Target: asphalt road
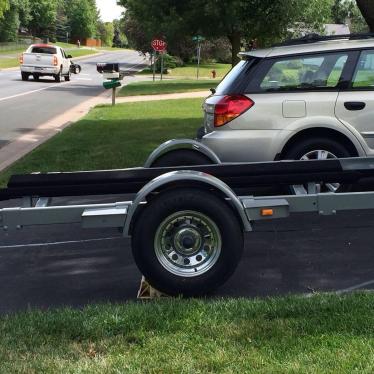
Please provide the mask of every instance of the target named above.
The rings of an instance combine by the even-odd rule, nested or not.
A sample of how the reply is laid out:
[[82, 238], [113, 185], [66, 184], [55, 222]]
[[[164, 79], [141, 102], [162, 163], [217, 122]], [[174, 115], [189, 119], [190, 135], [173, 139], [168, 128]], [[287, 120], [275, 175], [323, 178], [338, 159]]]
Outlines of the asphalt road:
[[37, 82], [30, 77], [29, 82], [22, 82], [19, 71], [0, 71], [0, 148], [8, 144], [19, 136], [31, 131], [40, 125], [75, 106], [102, 93], [104, 89], [102, 85], [102, 76], [96, 72], [96, 62], [121, 62], [121, 69], [133, 72], [141, 69], [145, 62], [138, 52], [132, 51], [122, 51], [118, 52], [107, 52], [99, 56], [93, 56], [77, 61], [82, 67], [82, 73], [78, 75], [73, 75], [71, 82], [56, 83], [52, 77], [46, 77]]
[[[367, 211], [357, 212], [348, 212], [332, 217], [323, 217], [313, 214], [299, 214], [283, 220], [262, 222], [255, 225], [255, 231], [246, 235], [244, 256], [234, 276], [210, 297], [260, 297], [293, 293], [302, 294], [325, 291], [344, 292], [374, 288], [374, 254], [373, 241], [374, 213]], [[48, 308], [67, 305], [77, 307], [96, 302], [121, 302], [135, 300], [141, 277], [132, 258], [129, 240], [123, 239], [118, 231], [113, 229], [95, 230], [83, 230], [77, 225], [55, 225], [51, 226], [27, 228], [19, 232], [0, 232], [0, 314], [33, 308]], [[130, 197], [98, 198], [96, 202], [123, 201]], [[73, 203], [84, 204], [90, 201], [86, 198], [78, 198]], [[2, 203], [0, 207], [17, 205], [17, 202]], [[65, 204], [67, 200], [61, 199], [56, 204]]]

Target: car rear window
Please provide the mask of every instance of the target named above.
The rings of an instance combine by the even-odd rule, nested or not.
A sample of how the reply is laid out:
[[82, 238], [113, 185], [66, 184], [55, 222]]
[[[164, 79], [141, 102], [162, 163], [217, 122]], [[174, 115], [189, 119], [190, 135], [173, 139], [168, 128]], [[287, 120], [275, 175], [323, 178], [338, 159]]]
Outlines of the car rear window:
[[257, 58], [248, 58], [241, 61], [234, 67], [228, 73], [221, 82], [216, 89], [216, 95], [224, 95], [236, 93], [242, 93], [248, 85], [252, 70], [257, 64], [261, 59]]
[[52, 55], [57, 53], [56, 48], [50, 47], [33, 47], [31, 53], [48, 54]]

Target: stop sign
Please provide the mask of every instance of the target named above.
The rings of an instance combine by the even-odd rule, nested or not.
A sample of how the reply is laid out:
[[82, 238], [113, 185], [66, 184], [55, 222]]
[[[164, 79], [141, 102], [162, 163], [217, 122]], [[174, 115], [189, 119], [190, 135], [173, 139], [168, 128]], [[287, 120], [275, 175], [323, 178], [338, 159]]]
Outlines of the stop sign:
[[165, 51], [167, 46], [167, 43], [165, 41], [157, 39], [154, 39], [151, 44], [153, 49], [156, 51], [161, 52]]

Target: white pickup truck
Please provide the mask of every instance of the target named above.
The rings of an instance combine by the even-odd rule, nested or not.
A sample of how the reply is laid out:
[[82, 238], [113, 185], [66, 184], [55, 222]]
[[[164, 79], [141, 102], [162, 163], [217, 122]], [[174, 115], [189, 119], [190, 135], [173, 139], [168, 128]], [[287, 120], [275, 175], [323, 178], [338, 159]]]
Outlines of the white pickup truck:
[[31, 74], [36, 81], [43, 76], [52, 76], [57, 82], [61, 82], [64, 76], [65, 81], [70, 81], [71, 73], [70, 69], [72, 56], [66, 54], [64, 50], [57, 46], [45, 44], [34, 44], [29, 47], [26, 52], [23, 53], [20, 58], [20, 65], [22, 80], [26, 82]]

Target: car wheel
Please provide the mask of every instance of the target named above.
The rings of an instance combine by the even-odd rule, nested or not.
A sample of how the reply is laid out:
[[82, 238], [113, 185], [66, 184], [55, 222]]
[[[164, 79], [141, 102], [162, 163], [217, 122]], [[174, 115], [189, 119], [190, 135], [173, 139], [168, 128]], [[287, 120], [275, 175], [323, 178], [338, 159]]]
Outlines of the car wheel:
[[136, 220], [132, 235], [132, 250], [135, 261], [140, 270], [150, 284], [156, 289], [169, 295], [197, 296], [207, 294], [221, 285], [233, 274], [241, 257], [243, 249], [243, 235], [239, 221], [230, 207], [220, 198], [210, 192], [200, 189], [185, 188], [162, 193], [147, 204]]
[[22, 72], [21, 75], [22, 81], [28, 81], [29, 77], [29, 74], [25, 73]]
[[62, 69], [60, 69], [59, 73], [55, 75], [55, 81], [59, 83], [60, 82], [62, 81]]
[[209, 158], [197, 151], [190, 150], [186, 149], [179, 150], [171, 151], [163, 155], [154, 161], [151, 168], [162, 167], [183, 166], [204, 165], [208, 165], [213, 163]]
[[[331, 159], [353, 157], [344, 145], [331, 139], [319, 138], [313, 138], [311, 139], [307, 139], [293, 146], [283, 158], [289, 160], [322, 160]], [[327, 183], [312, 181], [307, 185], [296, 185], [290, 186], [290, 193], [295, 194], [324, 193], [347, 192], [351, 189], [351, 185], [343, 185], [339, 183]]]

